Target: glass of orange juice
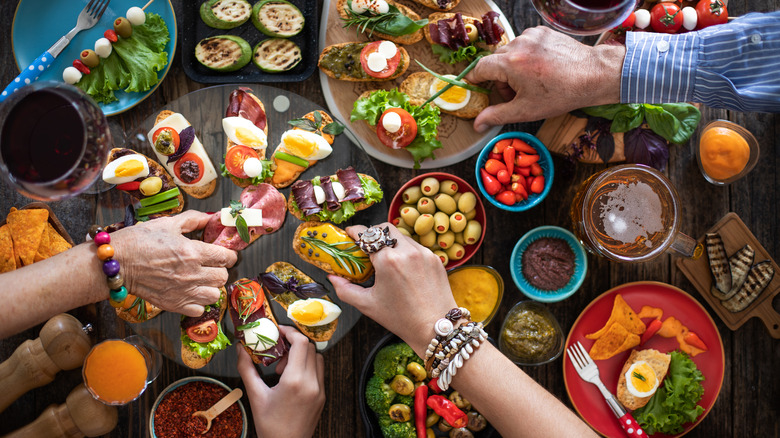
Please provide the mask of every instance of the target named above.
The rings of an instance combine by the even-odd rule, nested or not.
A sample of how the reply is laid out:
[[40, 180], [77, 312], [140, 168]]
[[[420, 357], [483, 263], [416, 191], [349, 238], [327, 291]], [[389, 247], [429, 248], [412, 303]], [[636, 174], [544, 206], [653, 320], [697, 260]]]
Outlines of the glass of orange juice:
[[727, 120], [714, 120], [705, 126], [701, 131], [696, 150], [696, 154], [699, 167], [706, 180], [715, 185], [726, 185], [740, 179], [752, 170], [757, 163], [759, 156], [759, 145], [752, 133], [743, 127]]
[[94, 398], [108, 405], [124, 405], [138, 399], [149, 384], [153, 382], [159, 373], [161, 361], [158, 353], [144, 343], [140, 336], [131, 336], [123, 339], [111, 339], [105, 340], [95, 345], [86, 356], [82, 370], [85, 385]]

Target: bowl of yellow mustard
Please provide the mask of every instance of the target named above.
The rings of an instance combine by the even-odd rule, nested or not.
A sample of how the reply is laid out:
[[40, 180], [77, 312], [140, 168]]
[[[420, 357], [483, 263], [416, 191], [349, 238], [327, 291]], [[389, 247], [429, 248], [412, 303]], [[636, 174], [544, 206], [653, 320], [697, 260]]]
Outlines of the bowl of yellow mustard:
[[502, 277], [494, 268], [484, 265], [466, 265], [448, 271], [448, 278], [453, 295], [458, 306], [467, 308], [471, 314], [471, 319], [476, 322], [481, 322], [486, 326], [493, 318], [497, 312], [503, 297], [504, 285]]

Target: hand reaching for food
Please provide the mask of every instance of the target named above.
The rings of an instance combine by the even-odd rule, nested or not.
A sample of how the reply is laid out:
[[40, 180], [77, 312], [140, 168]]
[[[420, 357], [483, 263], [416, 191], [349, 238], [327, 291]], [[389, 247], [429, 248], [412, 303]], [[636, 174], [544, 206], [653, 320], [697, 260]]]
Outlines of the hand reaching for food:
[[258, 437], [275, 437], [282, 436], [294, 438], [312, 437], [325, 404], [324, 377], [324, 361], [321, 354], [316, 353], [314, 344], [309, 342], [308, 338], [289, 326], [279, 326], [280, 331], [291, 345], [289, 353], [277, 366], [277, 372], [282, 373], [277, 385], [269, 387], [262, 379], [245, 349], [239, 347], [237, 368], [246, 388]]

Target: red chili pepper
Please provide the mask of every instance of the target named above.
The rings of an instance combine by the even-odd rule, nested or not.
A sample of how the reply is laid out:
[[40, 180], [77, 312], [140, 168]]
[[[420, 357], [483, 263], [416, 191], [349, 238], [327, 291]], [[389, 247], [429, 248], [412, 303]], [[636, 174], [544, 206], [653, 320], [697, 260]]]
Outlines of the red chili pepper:
[[430, 395], [427, 400], [427, 406], [431, 408], [454, 428], [458, 428], [465, 427], [468, 423], [468, 418], [466, 414], [456, 406], [454, 402], [451, 401], [447, 398], [440, 395]]
[[647, 341], [658, 332], [662, 325], [661, 319], [654, 319], [646, 328], [645, 332], [643, 333], [640, 341], [640, 345], [644, 344]]
[[511, 145], [505, 148], [503, 154], [504, 162], [506, 165], [507, 170], [510, 174], [513, 173], [514, 167], [514, 163], [516, 155], [516, 151]]
[[74, 60], [72, 65], [77, 69], [83, 74], [90, 74], [90, 70], [89, 69], [80, 59], [75, 59], [77, 60]]
[[136, 181], [131, 181], [126, 183], [120, 184], [116, 186], [117, 189], [125, 191], [129, 191], [138, 190], [140, 186], [140, 182]]
[[505, 185], [509, 184], [511, 180], [511, 176], [509, 172], [505, 169], [501, 169], [496, 173], [496, 177], [500, 183], [504, 184]]
[[104, 37], [110, 41], [111, 43], [115, 43], [118, 41], [118, 37], [116, 33], [113, 29], [109, 29], [104, 32]]
[[538, 161], [537, 163], [533, 163], [530, 167], [530, 173], [535, 176], [538, 176], [543, 175], [543, 170], [539, 164]]
[[531, 192], [539, 194], [540, 193], [544, 190], [545, 184], [544, 176], [535, 176], [530, 186], [529, 187], [531, 191]]
[[439, 387], [437, 383], [438, 382], [438, 378], [433, 378], [428, 382], [428, 386], [431, 391], [436, 394], [440, 393], [443, 391]]
[[698, 335], [693, 332], [689, 331], [684, 337], [684, 341], [690, 345], [701, 350], [706, 351], [709, 349], [704, 342], [698, 337]]
[[519, 139], [514, 139], [512, 145], [515, 150], [518, 151], [530, 154], [537, 154], [537, 152], [534, 148], [524, 141]]
[[531, 167], [518, 167], [516, 166], [514, 170], [515, 170], [515, 174], [518, 174], [524, 176], [522, 177], [527, 177], [531, 175]]
[[483, 184], [487, 193], [492, 196], [499, 192], [501, 189], [501, 183], [495, 178], [491, 175], [484, 169], [480, 169]]
[[526, 167], [530, 166], [535, 163], [539, 160], [539, 155], [535, 154], [531, 154], [519, 153], [515, 161], [515, 165], [522, 167]]
[[502, 154], [506, 147], [512, 145], [512, 139], [505, 139], [497, 142], [494, 147], [492, 151], [492, 152], [500, 154]]
[[498, 171], [503, 170], [507, 170], [506, 166], [502, 161], [494, 159], [488, 159], [485, 164], [484, 167], [487, 172], [492, 175], [497, 175]]
[[[519, 182], [512, 183], [511, 188], [514, 193], [521, 196], [524, 200], [528, 198], [528, 195], [526, 187], [524, 185], [524, 180], [517, 181]], [[520, 181], [523, 181], [522, 184]]]
[[428, 387], [425, 385], [420, 385], [415, 391], [414, 405], [415, 415], [415, 423], [417, 435], [418, 438], [427, 438], [426, 424], [427, 414], [427, 409]]
[[491, 159], [502, 160], [503, 158], [502, 154], [497, 153], [493, 152], [490, 152], [488, 155], [488, 159]]
[[501, 203], [510, 206], [515, 204], [516, 200], [515, 193], [509, 190], [505, 190], [500, 193], [496, 195], [496, 200]]

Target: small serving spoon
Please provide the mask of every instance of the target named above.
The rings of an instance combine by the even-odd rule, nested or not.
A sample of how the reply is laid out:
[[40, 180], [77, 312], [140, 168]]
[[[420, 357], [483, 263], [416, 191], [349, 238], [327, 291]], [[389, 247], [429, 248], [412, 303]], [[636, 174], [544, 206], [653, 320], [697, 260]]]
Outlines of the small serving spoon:
[[206, 428], [200, 433], [204, 434], [210, 430], [212, 424], [212, 420], [218, 416], [243, 396], [243, 392], [240, 388], [236, 388], [220, 400], [206, 411], [197, 411], [192, 414], [192, 417], [200, 417], [206, 420]]

